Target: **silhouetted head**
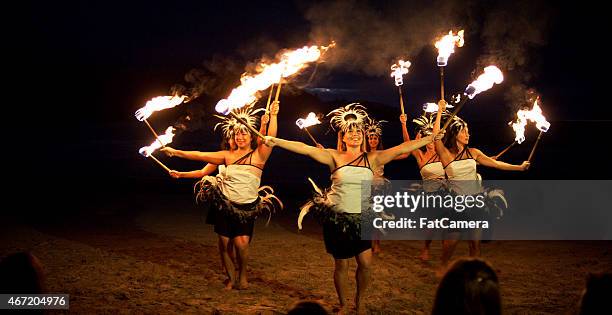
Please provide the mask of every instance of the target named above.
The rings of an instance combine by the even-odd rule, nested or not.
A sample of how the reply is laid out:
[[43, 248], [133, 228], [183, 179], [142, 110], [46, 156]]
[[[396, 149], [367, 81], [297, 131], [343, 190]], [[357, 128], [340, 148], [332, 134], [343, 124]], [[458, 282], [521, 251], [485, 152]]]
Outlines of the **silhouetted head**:
[[38, 259], [32, 254], [24, 252], [8, 255], [0, 261], [0, 293], [7, 294], [41, 294], [45, 292], [44, 281], [44, 275], [42, 265]]
[[432, 315], [437, 315], [456, 314], [454, 315], [481, 314], [494, 315], [501, 314], [501, 299], [498, 280], [493, 268], [486, 262], [480, 259], [471, 258], [473, 259], [461, 259], [455, 262], [446, 273], [439, 284], [436, 295], [432, 312]]
[[325, 315], [329, 314], [323, 307], [322, 305], [317, 302], [313, 301], [301, 301], [294, 305], [291, 309], [287, 314], [290, 315]]
[[581, 298], [579, 310], [579, 315], [604, 314], [612, 314], [612, 306], [610, 298], [610, 294], [612, 293], [612, 273], [599, 273], [595, 274], [590, 274], [587, 276], [586, 285]]

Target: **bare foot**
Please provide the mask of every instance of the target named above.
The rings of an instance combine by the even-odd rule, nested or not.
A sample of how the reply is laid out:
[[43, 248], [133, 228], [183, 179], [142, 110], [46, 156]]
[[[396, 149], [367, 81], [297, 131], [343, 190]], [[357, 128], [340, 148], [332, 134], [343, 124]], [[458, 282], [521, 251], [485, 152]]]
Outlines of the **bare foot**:
[[373, 254], [377, 254], [381, 252], [382, 250], [381, 251], [380, 241], [378, 240], [374, 240], [372, 243], [372, 252]]
[[241, 280], [238, 286], [238, 289], [241, 290], [245, 290], [249, 288], [249, 284], [247, 280], [245, 279], [246, 280]]
[[335, 307], [332, 311], [334, 313], [340, 315], [348, 314], [347, 307], [346, 305], [340, 305], [339, 307]]
[[364, 303], [359, 304], [361, 305], [356, 306], [356, 311], [358, 315], [365, 314], [366, 314], [366, 308]]
[[366, 314], [366, 310], [365, 303], [356, 298], [355, 301], [355, 306], [356, 312], [358, 315], [361, 314]]
[[430, 259], [429, 250], [424, 249], [421, 253], [422, 254], [418, 257], [423, 261], [429, 261]]
[[233, 289], [233, 281], [230, 279], [226, 279], [224, 282], [225, 285], [224, 290], [229, 290]]

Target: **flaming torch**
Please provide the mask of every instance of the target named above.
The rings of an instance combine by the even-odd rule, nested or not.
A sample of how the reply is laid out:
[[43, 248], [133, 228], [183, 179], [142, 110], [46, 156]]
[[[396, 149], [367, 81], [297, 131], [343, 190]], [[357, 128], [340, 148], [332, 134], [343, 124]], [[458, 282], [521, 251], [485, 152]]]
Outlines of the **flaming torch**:
[[445, 100], [444, 85], [444, 67], [447, 65], [448, 59], [454, 51], [455, 46], [460, 47], [464, 46], [464, 30], [460, 30], [455, 36], [452, 30], [447, 34], [435, 43], [435, 47], [439, 50], [438, 51], [437, 63], [440, 69], [440, 76], [441, 100]]
[[484, 69], [484, 73], [479, 76], [476, 80], [468, 85], [465, 90], [463, 96], [449, 118], [447, 120], [444, 126], [441, 131], [445, 130], [450, 124], [452, 120], [465, 104], [468, 99], [473, 99], [476, 95], [493, 87], [494, 84], [499, 84], [504, 81], [503, 75], [501, 71], [495, 66], [489, 66]]
[[150, 130], [162, 146], [165, 146], [160, 139], [158, 135], [147, 119], [149, 117], [155, 112], [166, 109], [172, 108], [184, 102], [187, 96], [159, 96], [151, 99], [152, 100], [147, 101], [146, 105], [135, 112], [135, 117], [140, 121], [144, 121]]
[[151, 158], [167, 171], [170, 172], [170, 169], [163, 164], [163, 163], [153, 156], [153, 152], [166, 145], [172, 142], [174, 135], [174, 131], [175, 131], [173, 127], [168, 127], [165, 134], [157, 137], [157, 141], [155, 141], [150, 145], [142, 148], [138, 151], [142, 156]]
[[536, 147], [538, 143], [541, 138], [543, 132], [547, 132], [550, 126], [550, 124], [543, 115], [541, 109], [538, 104], [539, 98], [535, 100], [532, 110], [521, 109], [517, 113], [517, 120], [514, 122], [509, 122], [515, 132], [515, 141], [508, 147], [501, 152], [496, 156], [498, 158], [510, 148], [515, 144], [520, 144], [525, 141], [525, 131], [527, 123], [530, 121], [534, 122], [536, 124], [536, 128], [540, 130], [538, 137], [533, 147], [528, 159], [530, 162], [533, 155]]
[[296, 120], [296, 124], [300, 129], [304, 130], [311, 139], [314, 142], [315, 146], [319, 144], [318, 143], [311, 134], [308, 129], [308, 127], [319, 124], [321, 123], [316, 115], [312, 112], [311, 111], [305, 119], [301, 118], [300, 118]]
[[[427, 113], [433, 113], [437, 112], [439, 108], [437, 103], [426, 103], [424, 104], [423, 105], [423, 111]], [[446, 108], [453, 108], [454, 106], [449, 104], [449, 105], [446, 106]]]
[[538, 137], [536, 141], [533, 146], [529, 156], [528, 161], [532, 161], [531, 160], [535, 152], [535, 150], [542, 136], [543, 132], [547, 132], [550, 127], [550, 124], [543, 115], [541, 109], [538, 104], [538, 99], [535, 100], [533, 108], [529, 111], [525, 111], [517, 113], [519, 117], [523, 116], [532, 121], [536, 123], [536, 128], [540, 130]]
[[[244, 73], [241, 78], [241, 85], [233, 89], [228, 97], [219, 101], [215, 106], [215, 110], [223, 115], [232, 114], [233, 109], [237, 109], [253, 103], [258, 100], [258, 92], [266, 89], [272, 85], [278, 83], [275, 100], [277, 101], [280, 93], [281, 79], [289, 77], [297, 73], [308, 65], [307, 64], [318, 60], [326, 50], [336, 45], [333, 43], [328, 46], [305, 46], [299, 49], [291, 50], [283, 52], [279, 57], [280, 61], [272, 64], [262, 63], [257, 67], [259, 73], [253, 74]], [[263, 137], [258, 131], [257, 135]], [[241, 120], [234, 115], [235, 119]]]
[[391, 66], [391, 77], [394, 77], [395, 81], [395, 84], [398, 88], [399, 93], [400, 105], [402, 116], [404, 113], [404, 106], [401, 86], [403, 85], [403, 75], [408, 73], [408, 69], [412, 64], [408, 61], [399, 60], [398, 63]]

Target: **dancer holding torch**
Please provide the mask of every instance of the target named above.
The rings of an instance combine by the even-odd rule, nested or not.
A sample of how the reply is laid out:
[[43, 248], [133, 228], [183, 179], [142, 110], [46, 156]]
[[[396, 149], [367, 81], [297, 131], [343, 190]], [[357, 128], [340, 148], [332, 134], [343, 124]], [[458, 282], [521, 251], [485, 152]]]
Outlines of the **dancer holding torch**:
[[[218, 165], [225, 165], [225, 170], [217, 177], [205, 176], [197, 185], [198, 190], [197, 199], [210, 204], [213, 212], [216, 208], [218, 212], [214, 217], [215, 231], [219, 236], [221, 244], [220, 253], [230, 280], [226, 285], [226, 289], [231, 289], [237, 280], [238, 288], [243, 289], [248, 287], [247, 271], [248, 247], [252, 237], [255, 217], [265, 213], [271, 214], [274, 210], [276, 200], [282, 208], [282, 203], [272, 194], [273, 190], [269, 186], [260, 187], [260, 181], [264, 166], [273, 149], [263, 144], [258, 144], [256, 136], [252, 131], [256, 122], [255, 111], [248, 107], [242, 109], [234, 110], [232, 117], [220, 117], [225, 120], [216, 126], [222, 126], [225, 139], [229, 139], [229, 149], [215, 152], [183, 151], [167, 147], [160, 150], [170, 156], [175, 156], [186, 159], [202, 161]], [[276, 135], [277, 129], [277, 116], [279, 109], [278, 103], [274, 102], [271, 107], [270, 114], [269, 134]], [[239, 273], [236, 278], [234, 266], [229, 255], [229, 249], [230, 239], [234, 244], [237, 250], [237, 257]], [[246, 127], [243, 123], [250, 124]], [[240, 119], [231, 118], [235, 116]]]
[[[449, 122], [445, 122], [448, 128], [443, 141], [434, 141], [436, 152], [444, 166], [450, 192], [457, 195], [477, 195], [483, 193], [480, 181], [480, 177], [477, 173], [477, 164], [502, 170], [511, 171], [525, 171], [529, 166], [529, 162], [525, 161], [520, 165], [515, 165], [492, 159], [488, 156], [478, 149], [468, 147], [470, 135], [468, 125], [465, 121], [454, 115], [447, 118], [453, 121]], [[453, 253], [460, 236], [459, 231], [451, 231], [443, 242], [443, 252], [441, 261], [442, 265], [439, 273], [443, 272]], [[480, 256], [480, 230], [472, 230], [470, 245], [470, 256]], [[446, 102], [442, 100], [437, 104], [439, 105], [438, 112], [434, 125], [433, 132], [436, 133], [440, 130], [440, 122], [442, 114], [445, 110], [446, 106]], [[457, 215], [457, 213], [453, 213], [450, 215]]]
[[[429, 193], [438, 194], [446, 189], [446, 177], [443, 166], [436, 152], [434, 143], [428, 143], [425, 147], [424, 151], [421, 149], [410, 152], [416, 159], [422, 179], [422, 188], [425, 193]], [[430, 114], [425, 111], [422, 116], [412, 120], [420, 128], [415, 138], [417, 141], [424, 136], [432, 135], [435, 118]], [[432, 241], [434, 230], [427, 231], [427, 238], [424, 243], [424, 246], [419, 257], [424, 261], [430, 260], [430, 248]], [[406, 125], [407, 119], [406, 115], [401, 115], [400, 120], [402, 124], [402, 133], [404, 141], [411, 141]]]
[[266, 137], [266, 143], [271, 146], [277, 146], [293, 152], [308, 156], [320, 163], [327, 165], [331, 172], [332, 186], [324, 192], [314, 185], [316, 193], [313, 199], [304, 206], [301, 211], [298, 226], [301, 226], [301, 220], [307, 211], [313, 213], [323, 225], [324, 241], [327, 252], [332, 255], [335, 261], [334, 281], [342, 312], [346, 311], [348, 284], [348, 266], [350, 258], [355, 258], [357, 265], [356, 276], [357, 286], [355, 302], [358, 313], [362, 313], [365, 309], [364, 298], [370, 279], [372, 255], [371, 241], [362, 239], [361, 234], [362, 215], [371, 215], [371, 209], [362, 209], [362, 204], [369, 204], [370, 193], [362, 192], [362, 181], [372, 181], [374, 176], [373, 172], [399, 155], [408, 153], [434, 140], [432, 136], [425, 137], [420, 140], [408, 142], [385, 150], [377, 150], [369, 153], [365, 152], [365, 133], [364, 126], [367, 116], [363, 106], [354, 103], [330, 112], [331, 123], [338, 132], [338, 149], [324, 149], [310, 146], [300, 142], [290, 141], [272, 137]]

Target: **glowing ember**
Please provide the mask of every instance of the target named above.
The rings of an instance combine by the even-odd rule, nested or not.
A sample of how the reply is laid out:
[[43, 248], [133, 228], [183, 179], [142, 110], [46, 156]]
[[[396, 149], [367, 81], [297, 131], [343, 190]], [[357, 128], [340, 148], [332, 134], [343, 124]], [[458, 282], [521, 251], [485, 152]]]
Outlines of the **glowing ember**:
[[185, 100], [186, 96], [159, 96], [153, 98], [147, 102], [145, 106], [136, 111], [135, 115], [138, 120], [142, 121], [146, 119], [155, 112], [166, 109], [172, 108], [180, 104]]
[[412, 64], [408, 61], [399, 60], [398, 63], [391, 66], [391, 77], [394, 77], [396, 86], [400, 86], [403, 85], [403, 75], [408, 73], [408, 69], [411, 65]]
[[475, 81], [468, 85], [464, 93], [466, 95], [472, 100], [476, 95], [493, 87], [494, 84], [500, 84], [504, 78], [502, 72], [495, 66], [489, 66], [484, 69], [484, 73], [479, 76]]
[[529, 120], [536, 123], [536, 128], [543, 132], [547, 132], [550, 126], [550, 124], [543, 115], [541, 109], [538, 104], [538, 99], [535, 100], [533, 108], [530, 110], [519, 110], [517, 113], [517, 121], [513, 123], [511, 122], [509, 123], [512, 127], [516, 134], [515, 139], [520, 145], [525, 139], [524, 132], [525, 134], [525, 128]]
[[303, 48], [287, 51], [281, 54], [277, 63], [270, 64], [260, 63], [257, 68], [257, 73], [253, 74], [244, 73], [241, 78], [241, 85], [231, 91], [230, 95], [225, 99], [220, 100], [215, 107], [216, 111], [225, 115], [232, 110], [240, 108], [257, 101], [258, 97], [257, 92], [269, 88], [272, 84], [279, 83], [281, 79], [294, 75], [302, 69], [309, 63], [316, 61], [320, 58], [322, 53], [336, 44], [333, 43], [328, 46], [304, 46]]
[[[434, 103], [427, 103], [423, 104], [423, 111], [429, 113], [433, 113], [438, 111], [438, 104]], [[448, 104], [447, 103], [446, 108], [452, 108], [455, 106]]]
[[454, 51], [455, 46], [460, 47], [464, 46], [464, 30], [460, 30], [455, 36], [452, 31], [452, 30], [441, 39], [435, 43], [435, 46], [438, 50], [438, 55], [437, 60], [438, 66], [446, 66], [450, 56]]
[[148, 157], [162, 146], [163, 145], [159, 142], [162, 142], [164, 146], [172, 142], [174, 135], [174, 131], [176, 130], [172, 127], [168, 127], [165, 134], [159, 136], [159, 140], [155, 140], [150, 146], [142, 147], [139, 151], [140, 154], [146, 157]]
[[296, 120], [296, 125], [301, 129], [315, 125], [319, 124], [321, 123], [316, 115], [312, 112], [311, 111], [305, 119], [300, 118]]

